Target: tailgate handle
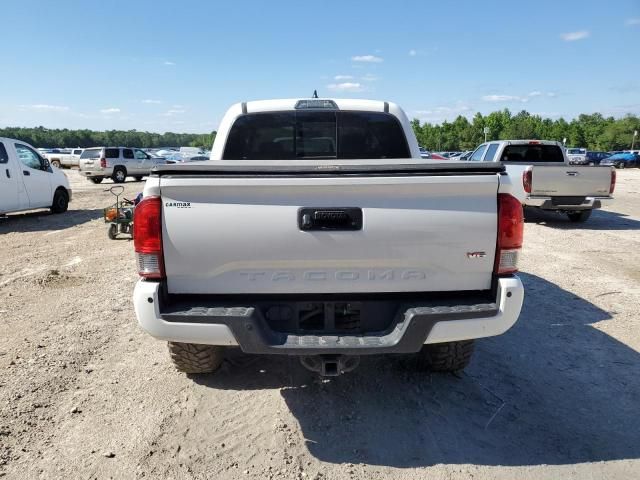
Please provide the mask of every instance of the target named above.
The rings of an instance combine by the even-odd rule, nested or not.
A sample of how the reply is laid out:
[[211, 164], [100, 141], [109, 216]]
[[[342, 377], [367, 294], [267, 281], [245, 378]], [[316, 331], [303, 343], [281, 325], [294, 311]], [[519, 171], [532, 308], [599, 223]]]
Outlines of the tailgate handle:
[[567, 171], [566, 174], [568, 176], [579, 176], [579, 172], [575, 171]]
[[300, 230], [307, 231], [321, 230], [344, 231], [353, 231], [362, 229], [362, 209], [353, 207], [325, 208], [304, 207], [299, 209], [298, 214], [298, 225]]

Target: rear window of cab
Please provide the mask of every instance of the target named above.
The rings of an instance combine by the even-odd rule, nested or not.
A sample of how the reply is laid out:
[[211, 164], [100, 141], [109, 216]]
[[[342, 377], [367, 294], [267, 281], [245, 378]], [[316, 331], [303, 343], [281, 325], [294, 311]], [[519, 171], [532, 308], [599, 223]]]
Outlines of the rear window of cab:
[[96, 148], [98, 149], [85, 149], [82, 153], [80, 157], [82, 159], [92, 159], [99, 158], [101, 155], [102, 149], [100, 148]]
[[505, 162], [536, 163], [554, 162], [559, 163], [564, 163], [564, 158], [562, 150], [559, 146], [555, 145], [533, 144], [522, 144], [520, 145], [507, 145], [503, 151], [501, 156], [500, 161]]
[[309, 159], [390, 159], [411, 157], [407, 141], [399, 121], [392, 114], [377, 112], [357, 112], [333, 111], [292, 111], [245, 114], [237, 118], [230, 130], [223, 156], [224, 160], [263, 160], [274, 159], [278, 160]]

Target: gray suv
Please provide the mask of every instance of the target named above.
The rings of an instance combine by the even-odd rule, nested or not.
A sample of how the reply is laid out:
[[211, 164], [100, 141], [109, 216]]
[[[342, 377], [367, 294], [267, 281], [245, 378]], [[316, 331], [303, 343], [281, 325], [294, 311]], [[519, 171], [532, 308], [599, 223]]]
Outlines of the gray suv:
[[80, 157], [79, 164], [80, 174], [84, 176], [95, 184], [101, 183], [104, 178], [111, 178], [114, 183], [122, 183], [126, 180], [127, 176], [132, 176], [138, 181], [142, 180], [143, 176], [148, 175], [154, 166], [165, 163], [164, 159], [153, 157], [142, 150], [137, 148], [119, 147], [95, 147], [85, 149]]

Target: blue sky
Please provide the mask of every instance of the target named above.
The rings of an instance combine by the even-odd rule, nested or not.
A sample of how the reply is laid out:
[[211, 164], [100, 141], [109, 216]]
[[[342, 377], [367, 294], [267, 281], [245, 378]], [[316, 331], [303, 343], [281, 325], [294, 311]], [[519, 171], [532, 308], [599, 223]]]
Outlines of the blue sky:
[[640, 1], [451, 1], [251, 1], [81, 0], [2, 1], [0, 97], [0, 126], [27, 126], [197, 132], [215, 130], [227, 107], [236, 101], [310, 96], [315, 88], [323, 96], [382, 99], [399, 103], [411, 117], [436, 122], [506, 108], [564, 118], [597, 111], [607, 115], [640, 114]]

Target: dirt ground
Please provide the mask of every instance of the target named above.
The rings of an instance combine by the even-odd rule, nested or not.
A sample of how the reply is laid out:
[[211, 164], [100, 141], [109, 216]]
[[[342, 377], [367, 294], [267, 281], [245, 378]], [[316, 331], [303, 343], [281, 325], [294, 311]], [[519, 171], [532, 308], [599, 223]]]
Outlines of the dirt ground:
[[[217, 375], [188, 377], [173, 370], [164, 344], [143, 333], [136, 325], [131, 298], [136, 276], [130, 240], [108, 240], [100, 209], [112, 201], [104, 189], [111, 184], [94, 185], [68, 171], [74, 193], [69, 212], [60, 216], [42, 212], [11, 215], [0, 222], [0, 477], [15, 479], [44, 478], [143, 478], [450, 479], [639, 478], [640, 470], [640, 169], [619, 171], [615, 204], [594, 214], [585, 225], [570, 224], [564, 217], [547, 214], [528, 215], [521, 273], [526, 289], [525, 305], [518, 324], [504, 336], [479, 341], [470, 367], [460, 376], [422, 373], [407, 369], [401, 359], [385, 357], [365, 358], [356, 372], [323, 381], [288, 357], [249, 357], [233, 351]], [[126, 191], [131, 198], [144, 184], [126, 183]]]

